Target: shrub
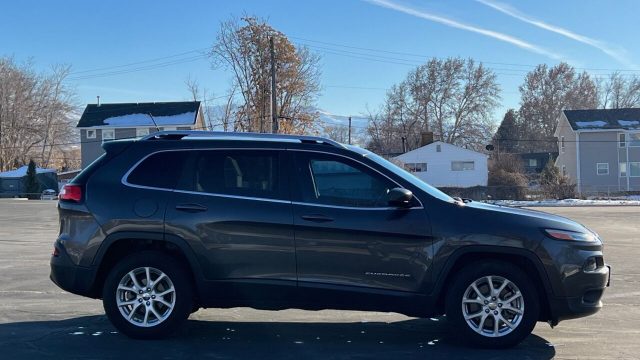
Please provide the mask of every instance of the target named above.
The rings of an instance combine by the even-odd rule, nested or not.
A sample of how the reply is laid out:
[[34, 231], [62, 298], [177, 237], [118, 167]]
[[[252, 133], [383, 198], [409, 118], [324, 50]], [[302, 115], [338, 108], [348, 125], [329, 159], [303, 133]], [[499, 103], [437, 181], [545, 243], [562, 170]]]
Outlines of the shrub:
[[522, 170], [522, 165], [520, 160], [516, 155], [503, 153], [497, 155], [493, 161], [489, 169], [488, 180], [488, 185], [491, 190], [493, 199], [516, 200], [525, 200], [527, 192], [527, 179]]
[[572, 184], [569, 178], [561, 174], [558, 168], [550, 160], [540, 174], [540, 185], [545, 196], [550, 198], [557, 199], [576, 198], [575, 184]]

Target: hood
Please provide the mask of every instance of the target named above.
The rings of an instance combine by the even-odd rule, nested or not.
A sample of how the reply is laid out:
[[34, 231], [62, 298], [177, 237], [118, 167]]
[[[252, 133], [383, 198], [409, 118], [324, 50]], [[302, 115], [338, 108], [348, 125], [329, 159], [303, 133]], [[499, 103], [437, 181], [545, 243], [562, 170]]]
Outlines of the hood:
[[550, 228], [575, 231], [583, 231], [588, 229], [579, 223], [570, 219], [560, 216], [540, 211], [490, 204], [475, 201], [466, 204], [463, 206], [482, 212], [490, 212], [497, 217], [512, 222], [524, 222], [531, 225], [542, 228]]

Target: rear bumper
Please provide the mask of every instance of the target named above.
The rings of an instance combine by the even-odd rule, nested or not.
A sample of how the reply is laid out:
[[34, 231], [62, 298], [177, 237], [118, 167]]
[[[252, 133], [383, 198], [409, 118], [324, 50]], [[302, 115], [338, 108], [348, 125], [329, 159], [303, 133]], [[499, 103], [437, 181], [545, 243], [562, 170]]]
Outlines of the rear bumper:
[[56, 241], [55, 246], [57, 250], [57, 256], [52, 255], [50, 263], [51, 268], [50, 279], [63, 290], [76, 294], [89, 297], [97, 297], [98, 292], [94, 291], [93, 286], [95, 275], [95, 269], [76, 265], [72, 262], [64, 247]]
[[582, 290], [580, 296], [568, 297], [550, 297], [549, 300], [550, 309], [552, 309], [551, 319], [548, 320], [552, 325], [556, 325], [559, 321], [583, 317], [591, 315], [599, 311], [603, 305], [601, 299], [605, 290], [610, 284], [610, 266], [606, 266], [597, 271], [585, 273], [581, 275], [589, 285]]

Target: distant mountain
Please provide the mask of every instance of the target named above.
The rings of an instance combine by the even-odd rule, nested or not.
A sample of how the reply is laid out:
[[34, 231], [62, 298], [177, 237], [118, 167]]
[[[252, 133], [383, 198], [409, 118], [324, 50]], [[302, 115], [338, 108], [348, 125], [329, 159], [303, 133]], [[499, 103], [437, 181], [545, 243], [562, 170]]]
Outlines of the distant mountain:
[[[341, 125], [348, 126], [348, 120], [349, 116], [343, 115], [337, 115], [321, 109], [316, 110], [319, 114], [319, 121], [324, 125]], [[356, 132], [361, 132], [365, 131], [369, 123], [369, 119], [361, 116], [352, 116], [352, 126], [353, 130], [359, 130]]]

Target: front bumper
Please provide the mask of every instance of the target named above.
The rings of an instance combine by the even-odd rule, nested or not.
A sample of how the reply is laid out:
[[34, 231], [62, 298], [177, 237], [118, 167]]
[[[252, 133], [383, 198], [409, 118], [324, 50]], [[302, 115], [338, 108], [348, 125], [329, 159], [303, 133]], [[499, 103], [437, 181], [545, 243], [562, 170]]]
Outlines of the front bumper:
[[551, 311], [551, 317], [549, 321], [552, 326], [557, 325], [560, 321], [588, 316], [598, 312], [603, 306], [601, 299], [606, 288], [610, 286], [610, 282], [611, 270], [610, 266], [606, 265], [596, 270], [588, 272], [583, 272], [580, 277], [585, 285], [579, 292], [578, 296], [561, 297], [549, 296], [549, 303]]
[[97, 297], [93, 288], [93, 284], [95, 277], [95, 269], [79, 266], [74, 264], [62, 245], [57, 242], [54, 246], [57, 248], [56, 255], [52, 255], [50, 263], [51, 268], [50, 279], [58, 286], [65, 291], [84, 296]]

